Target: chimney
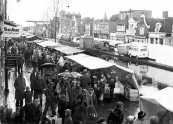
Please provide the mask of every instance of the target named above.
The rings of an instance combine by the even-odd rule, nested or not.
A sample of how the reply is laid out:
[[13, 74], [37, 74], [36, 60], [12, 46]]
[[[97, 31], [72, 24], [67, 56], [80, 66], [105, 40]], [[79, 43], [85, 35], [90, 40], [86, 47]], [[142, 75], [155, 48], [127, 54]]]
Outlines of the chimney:
[[94, 20], [94, 17], [92, 17], [92, 20]]
[[163, 18], [168, 18], [168, 11], [163, 11]]
[[72, 13], [75, 14], [75, 12]]
[[80, 12], [77, 13], [80, 15]]

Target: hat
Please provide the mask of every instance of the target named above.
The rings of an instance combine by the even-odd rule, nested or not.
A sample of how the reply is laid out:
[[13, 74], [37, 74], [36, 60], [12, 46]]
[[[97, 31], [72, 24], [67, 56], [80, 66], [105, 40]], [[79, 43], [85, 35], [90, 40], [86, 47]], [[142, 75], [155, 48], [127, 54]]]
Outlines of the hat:
[[138, 118], [140, 119], [146, 116], [146, 113], [142, 111], [141, 110], [138, 114]]
[[101, 119], [100, 117], [97, 121], [97, 124], [100, 124], [106, 121], [102, 116]]
[[60, 97], [62, 100], [66, 100], [66, 96], [63, 94], [62, 93]]
[[88, 91], [92, 90], [93, 91], [95, 90], [93, 88], [89, 88]]
[[83, 73], [87, 73], [87, 69], [85, 69], [84, 68]]
[[126, 122], [133, 122], [135, 120], [135, 116], [130, 115], [130, 117], [129, 115], [126, 119]]

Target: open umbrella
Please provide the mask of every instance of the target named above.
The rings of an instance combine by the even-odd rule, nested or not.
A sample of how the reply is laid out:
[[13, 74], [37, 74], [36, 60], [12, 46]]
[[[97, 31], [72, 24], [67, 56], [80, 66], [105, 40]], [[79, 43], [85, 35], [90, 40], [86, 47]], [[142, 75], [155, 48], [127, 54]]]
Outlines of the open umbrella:
[[83, 75], [77, 72], [71, 72], [71, 74], [75, 77], [79, 77]]
[[74, 78], [82, 76], [80, 73], [76, 72], [64, 72], [57, 75], [70, 78]]
[[74, 78], [74, 77], [70, 72], [64, 72], [57, 75], [70, 78]]
[[41, 65], [41, 67], [46, 68], [55, 67], [56, 65], [52, 63], [45, 63]]

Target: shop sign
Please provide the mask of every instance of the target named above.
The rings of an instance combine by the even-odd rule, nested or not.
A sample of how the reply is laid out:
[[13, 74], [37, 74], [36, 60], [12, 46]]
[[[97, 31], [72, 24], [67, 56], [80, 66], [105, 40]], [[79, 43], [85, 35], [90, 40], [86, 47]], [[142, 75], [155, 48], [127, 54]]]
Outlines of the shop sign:
[[20, 37], [21, 36], [23, 31], [23, 27], [22, 26], [18, 26], [14, 27], [16, 26], [12, 26], [5, 24], [4, 23], [3, 33], [3, 37]]

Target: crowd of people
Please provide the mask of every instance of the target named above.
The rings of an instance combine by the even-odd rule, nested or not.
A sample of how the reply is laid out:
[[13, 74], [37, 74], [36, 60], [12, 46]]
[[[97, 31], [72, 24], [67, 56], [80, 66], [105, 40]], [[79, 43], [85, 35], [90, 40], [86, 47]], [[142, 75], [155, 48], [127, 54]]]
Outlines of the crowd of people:
[[[20, 122], [31, 124], [46, 123], [55, 123], [56, 120], [52, 120], [47, 116], [50, 106], [52, 111], [51, 117], [56, 117], [62, 118], [62, 124], [143, 124], [146, 113], [142, 111], [138, 112], [138, 117], [136, 120], [135, 116], [131, 115], [124, 119], [123, 114], [123, 103], [116, 100], [114, 109], [110, 110], [107, 120], [102, 117], [101, 118], [96, 110], [98, 105], [104, 105], [103, 102], [106, 87], [110, 88], [109, 89], [110, 95], [110, 102], [114, 102], [114, 92], [115, 85], [118, 81], [118, 77], [116, 77], [114, 72], [110, 69], [102, 69], [91, 71], [83, 67], [77, 63], [67, 59], [64, 55], [58, 52], [48, 48], [43, 48], [35, 44], [28, 44], [24, 42], [18, 41], [14, 41], [10, 47], [9, 53], [14, 54], [18, 54], [22, 55], [18, 59], [18, 76], [14, 83], [15, 91], [16, 107], [16, 111], [20, 111]], [[26, 67], [28, 66], [31, 61], [33, 70], [30, 76], [30, 87], [26, 86], [25, 79], [23, 75], [24, 71], [23, 70], [24, 62]], [[73, 77], [69, 76], [71, 72], [77, 72], [82, 76]], [[157, 124], [157, 117], [152, 117], [150, 124]], [[46, 63], [53, 63], [46, 66], [42, 66]], [[22, 103], [25, 99], [25, 104]], [[65, 75], [59, 75], [63, 73]], [[45, 100], [42, 99], [45, 97]]]

